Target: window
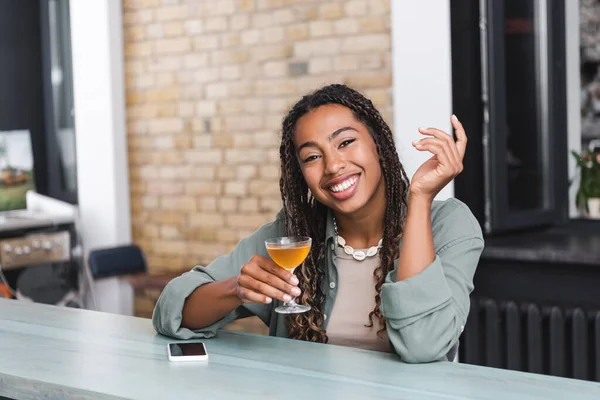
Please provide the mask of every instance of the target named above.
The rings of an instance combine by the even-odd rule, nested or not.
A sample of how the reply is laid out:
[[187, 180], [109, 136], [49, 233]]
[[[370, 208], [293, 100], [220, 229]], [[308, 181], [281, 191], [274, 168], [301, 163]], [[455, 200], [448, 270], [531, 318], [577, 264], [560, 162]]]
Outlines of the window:
[[77, 180], [73, 98], [70, 35], [69, 4], [68, 0], [48, 0], [40, 2], [42, 26], [43, 69], [45, 112], [45, 120], [48, 167], [48, 194], [52, 197], [73, 203], [77, 202]]
[[32, 152], [35, 189], [42, 194], [73, 203], [77, 201], [76, 161], [72, 85], [69, 15], [69, 0], [18, 1], [0, 0], [0, 78], [0, 132], [29, 132]]
[[[463, 110], [467, 116], [467, 127], [475, 138], [469, 144], [480, 145], [480, 149], [471, 147], [472, 152], [482, 151], [483, 157], [465, 159], [466, 169], [482, 169], [480, 176], [471, 175], [473, 182], [457, 181], [457, 196], [482, 207], [478, 216], [488, 234], [546, 225], [553, 225], [566, 221], [568, 199], [565, 64], [564, 2], [560, 0], [491, 0], [460, 2], [454, 0], [452, 5], [453, 21], [453, 102], [458, 115]], [[460, 82], [473, 81], [473, 73], [469, 76], [462, 72], [463, 64], [480, 75], [481, 79], [478, 85], [471, 82], [463, 87]], [[455, 51], [466, 37], [470, 50], [458, 50], [461, 59], [454, 57]], [[471, 29], [476, 15], [479, 39], [475, 40]], [[484, 192], [481, 200], [469, 191]], [[470, 96], [461, 95], [458, 90], [467, 90]], [[480, 67], [479, 72], [474, 66], [477, 62]]]

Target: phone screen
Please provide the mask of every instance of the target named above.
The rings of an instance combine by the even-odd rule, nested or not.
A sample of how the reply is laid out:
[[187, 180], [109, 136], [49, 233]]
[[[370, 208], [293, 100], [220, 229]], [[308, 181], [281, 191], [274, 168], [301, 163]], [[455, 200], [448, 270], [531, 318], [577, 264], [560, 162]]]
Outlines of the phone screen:
[[172, 356], [206, 356], [206, 351], [203, 343], [197, 343], [169, 343], [170, 351]]

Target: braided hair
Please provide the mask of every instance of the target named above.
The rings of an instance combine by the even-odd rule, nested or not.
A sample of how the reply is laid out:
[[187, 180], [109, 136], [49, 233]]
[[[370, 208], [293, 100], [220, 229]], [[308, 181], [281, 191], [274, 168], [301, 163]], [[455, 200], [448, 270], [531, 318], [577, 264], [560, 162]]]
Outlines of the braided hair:
[[385, 320], [380, 310], [381, 300], [380, 293], [387, 273], [393, 269], [394, 261], [399, 256], [399, 240], [403, 231], [407, 208], [406, 197], [409, 181], [397, 154], [391, 130], [371, 101], [355, 90], [341, 84], [331, 84], [305, 96], [293, 106], [282, 123], [282, 138], [280, 148], [281, 169], [280, 188], [284, 209], [286, 234], [292, 236], [310, 236], [313, 240], [311, 250], [306, 260], [298, 270], [299, 287], [302, 291], [300, 302], [313, 308], [308, 312], [289, 316], [288, 322], [290, 337], [302, 340], [325, 343], [328, 339], [326, 333], [321, 327], [324, 320], [324, 310], [325, 294], [323, 290], [323, 284], [325, 277], [325, 236], [327, 208], [312, 196], [304, 179], [297, 157], [293, 139], [296, 125], [299, 119], [310, 111], [327, 104], [335, 104], [344, 106], [351, 110], [355, 118], [366, 126], [376, 145], [385, 185], [387, 203], [385, 211], [384, 229], [381, 256], [381, 265], [374, 270], [376, 295], [374, 311], [370, 311], [368, 328], [373, 326], [374, 316], [379, 320], [380, 332], [385, 331]]

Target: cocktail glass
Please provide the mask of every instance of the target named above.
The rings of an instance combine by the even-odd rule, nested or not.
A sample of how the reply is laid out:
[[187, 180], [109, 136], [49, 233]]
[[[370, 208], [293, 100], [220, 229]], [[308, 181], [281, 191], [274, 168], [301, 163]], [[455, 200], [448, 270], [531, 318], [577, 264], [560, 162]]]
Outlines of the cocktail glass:
[[[280, 267], [293, 273], [296, 267], [302, 264], [310, 252], [312, 241], [310, 237], [279, 237], [269, 239], [265, 241], [266, 248], [268, 253], [274, 262]], [[311, 306], [305, 305], [297, 304], [292, 296], [291, 300], [276, 308], [275, 311], [282, 314], [291, 314], [302, 313], [310, 310]]]

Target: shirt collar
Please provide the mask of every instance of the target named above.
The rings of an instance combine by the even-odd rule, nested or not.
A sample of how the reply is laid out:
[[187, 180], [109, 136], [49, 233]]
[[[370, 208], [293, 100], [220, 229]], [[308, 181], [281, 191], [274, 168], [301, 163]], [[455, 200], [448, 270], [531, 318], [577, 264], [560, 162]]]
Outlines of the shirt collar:
[[329, 241], [334, 239], [335, 235], [334, 225], [333, 220], [333, 214], [331, 210], [332, 209], [328, 209], [327, 214], [326, 228], [326, 232], [325, 243], [327, 244]]

